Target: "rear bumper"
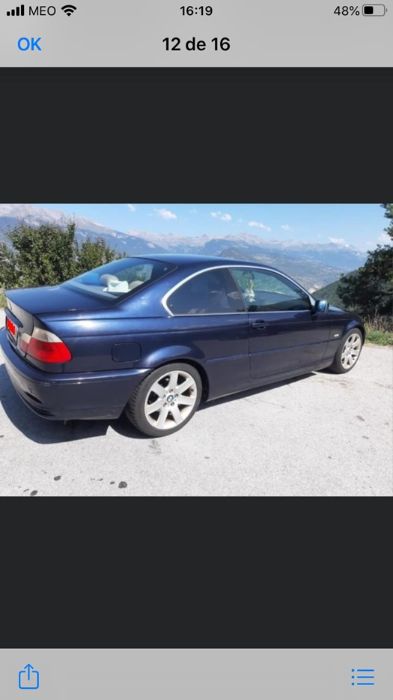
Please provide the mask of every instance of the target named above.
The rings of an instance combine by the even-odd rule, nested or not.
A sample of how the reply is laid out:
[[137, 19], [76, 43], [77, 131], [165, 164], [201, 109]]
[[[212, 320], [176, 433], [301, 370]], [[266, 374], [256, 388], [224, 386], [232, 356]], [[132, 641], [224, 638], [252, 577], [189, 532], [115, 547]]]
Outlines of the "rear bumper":
[[36, 414], [49, 420], [114, 419], [120, 416], [132, 392], [150, 370], [146, 369], [121, 370], [51, 375], [33, 367], [19, 357], [10, 344], [3, 328], [0, 332], [0, 346], [9, 378], [15, 390], [24, 403]]

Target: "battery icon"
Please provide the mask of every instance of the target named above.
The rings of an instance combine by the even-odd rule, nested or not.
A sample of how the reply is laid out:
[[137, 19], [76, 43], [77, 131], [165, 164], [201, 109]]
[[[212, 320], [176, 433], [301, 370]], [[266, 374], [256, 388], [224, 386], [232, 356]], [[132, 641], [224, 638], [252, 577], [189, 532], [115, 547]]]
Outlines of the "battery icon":
[[370, 4], [368, 5], [363, 5], [362, 11], [364, 16], [384, 16], [386, 13], [387, 9], [385, 5], [383, 4]]

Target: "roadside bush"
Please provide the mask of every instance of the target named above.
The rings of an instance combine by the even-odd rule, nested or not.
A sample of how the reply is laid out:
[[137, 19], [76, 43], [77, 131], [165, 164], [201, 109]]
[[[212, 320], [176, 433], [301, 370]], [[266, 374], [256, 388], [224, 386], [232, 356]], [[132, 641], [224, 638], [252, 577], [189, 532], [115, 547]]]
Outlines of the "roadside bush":
[[0, 242], [0, 288], [27, 287], [50, 285], [55, 285], [102, 264], [109, 262], [121, 256], [108, 246], [103, 239], [92, 240], [88, 239], [79, 244], [75, 237], [75, 224], [69, 224], [65, 228], [53, 225], [43, 225], [33, 227], [22, 223], [7, 234], [9, 243]]
[[352, 308], [358, 311], [361, 315], [373, 317], [378, 316], [386, 317], [391, 315], [393, 307], [393, 246], [389, 245], [379, 246], [373, 251], [369, 252], [366, 263], [356, 271], [342, 278], [338, 284], [337, 291], [346, 308]]

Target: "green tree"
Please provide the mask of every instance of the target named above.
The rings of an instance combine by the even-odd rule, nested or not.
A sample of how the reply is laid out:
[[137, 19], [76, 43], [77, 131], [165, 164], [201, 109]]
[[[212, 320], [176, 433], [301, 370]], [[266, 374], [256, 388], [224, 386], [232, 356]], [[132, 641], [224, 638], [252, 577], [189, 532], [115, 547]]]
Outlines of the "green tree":
[[0, 288], [25, 287], [32, 287], [58, 284], [76, 275], [120, 257], [116, 252], [106, 245], [104, 239], [92, 240], [88, 239], [79, 244], [75, 239], [75, 224], [69, 224], [65, 228], [47, 224], [37, 227], [21, 224], [8, 233], [9, 244], [0, 242]]
[[389, 218], [389, 223], [386, 229], [385, 230], [388, 235], [393, 239], [393, 204], [391, 203], [389, 204], [384, 204], [382, 205], [385, 210], [385, 216], [388, 220]]
[[[38, 227], [33, 227], [22, 223], [8, 234], [11, 247], [6, 244], [2, 245], [2, 260], [0, 257], [0, 285], [7, 286], [16, 286], [25, 287], [57, 284], [75, 275], [75, 224], [70, 224], [64, 229], [56, 226], [44, 224]], [[7, 262], [12, 263], [13, 275], [7, 272]]]
[[9, 288], [16, 286], [17, 282], [18, 274], [15, 257], [15, 255], [11, 247], [4, 242], [0, 242], [0, 287]]
[[96, 240], [87, 239], [81, 243], [77, 248], [77, 258], [76, 262], [77, 268], [77, 273], [80, 274], [84, 272], [109, 262], [120, 257], [115, 251], [105, 244], [103, 239], [100, 238]]
[[373, 251], [369, 252], [367, 260], [363, 267], [341, 279], [338, 285], [337, 292], [346, 307], [353, 308], [365, 316], [388, 315], [392, 314], [393, 286], [393, 246], [389, 245], [379, 246]]

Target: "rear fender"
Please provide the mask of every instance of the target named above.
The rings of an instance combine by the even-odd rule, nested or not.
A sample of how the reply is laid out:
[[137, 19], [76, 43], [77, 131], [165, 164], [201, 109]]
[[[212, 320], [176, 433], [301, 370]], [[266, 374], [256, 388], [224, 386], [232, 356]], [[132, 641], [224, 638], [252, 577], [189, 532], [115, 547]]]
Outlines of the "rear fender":
[[157, 367], [170, 362], [174, 362], [179, 360], [186, 361], [187, 358], [202, 361], [202, 353], [196, 348], [184, 345], [172, 345], [157, 349], [142, 358], [143, 367], [153, 369]]

